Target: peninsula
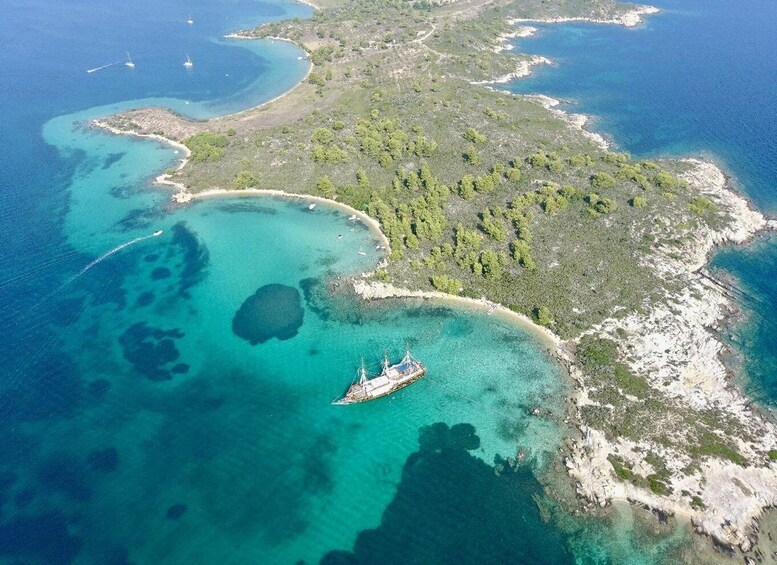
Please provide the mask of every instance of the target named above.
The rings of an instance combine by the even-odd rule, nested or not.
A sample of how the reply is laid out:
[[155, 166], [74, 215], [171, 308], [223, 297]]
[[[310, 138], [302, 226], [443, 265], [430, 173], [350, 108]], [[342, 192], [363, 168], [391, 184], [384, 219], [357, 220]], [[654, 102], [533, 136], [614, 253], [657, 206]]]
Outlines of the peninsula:
[[585, 117], [562, 113], [550, 97], [515, 96], [498, 90], [498, 82], [527, 74], [533, 65], [553, 62], [504, 49], [507, 38], [532, 33], [514, 22], [586, 20], [632, 26], [655, 9], [600, 0], [590, 2], [473, 0], [395, 2], [391, 1], [317, 0], [313, 19], [271, 23], [232, 35], [243, 39], [278, 38], [297, 43], [312, 65], [303, 82], [281, 98], [246, 112], [204, 122], [191, 121], [162, 109], [138, 109], [97, 122], [115, 133], [154, 136], [186, 146], [188, 160], [159, 179], [174, 186], [178, 203], [213, 193], [275, 193], [327, 199], [364, 214], [384, 234], [388, 257], [374, 271], [354, 280], [354, 290], [366, 299], [409, 296], [444, 297], [498, 307], [542, 329], [577, 385], [568, 413], [575, 426], [562, 457], [579, 495], [591, 509], [619, 499], [692, 520], [697, 531], [751, 556], [757, 541], [757, 516], [777, 502], [777, 428], [735, 388], [720, 358], [722, 345], [714, 330], [735, 307], [724, 286], [704, 269], [709, 254], [717, 244], [745, 242], [771, 224], [728, 187], [725, 176], [714, 164], [694, 159], [645, 161], [612, 150], [604, 139], [583, 129]]

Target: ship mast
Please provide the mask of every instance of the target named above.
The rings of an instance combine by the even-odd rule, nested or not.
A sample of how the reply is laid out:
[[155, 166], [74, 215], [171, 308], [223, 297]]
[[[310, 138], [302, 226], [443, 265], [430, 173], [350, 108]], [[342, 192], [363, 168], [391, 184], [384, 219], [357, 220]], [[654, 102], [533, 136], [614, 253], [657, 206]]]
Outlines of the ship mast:
[[368, 381], [364, 362], [364, 358], [362, 357], [359, 384], [363, 385]]

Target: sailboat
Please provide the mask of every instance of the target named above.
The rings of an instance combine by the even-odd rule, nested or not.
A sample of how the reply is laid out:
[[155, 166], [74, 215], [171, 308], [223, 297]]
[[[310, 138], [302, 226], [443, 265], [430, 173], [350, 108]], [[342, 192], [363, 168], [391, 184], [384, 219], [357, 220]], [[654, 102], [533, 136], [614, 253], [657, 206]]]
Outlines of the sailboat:
[[187, 22], [190, 26], [191, 25], [195, 22], [190, 14], [187, 20]]
[[389, 395], [422, 378], [426, 372], [425, 366], [411, 355], [408, 349], [405, 355], [399, 363], [390, 365], [387, 357], [384, 357], [381, 374], [374, 377], [369, 377], [366, 371], [363, 358], [358, 377], [358, 381], [351, 385], [343, 397], [333, 402], [336, 406], [363, 402]]
[[130, 56], [129, 52], [126, 52], [127, 58], [125, 65], [130, 68], [135, 68], [135, 65]]
[[193, 67], [193, 63], [190, 58], [188, 54], [187, 53], [187, 58], [183, 65], [188, 69], [190, 69]]

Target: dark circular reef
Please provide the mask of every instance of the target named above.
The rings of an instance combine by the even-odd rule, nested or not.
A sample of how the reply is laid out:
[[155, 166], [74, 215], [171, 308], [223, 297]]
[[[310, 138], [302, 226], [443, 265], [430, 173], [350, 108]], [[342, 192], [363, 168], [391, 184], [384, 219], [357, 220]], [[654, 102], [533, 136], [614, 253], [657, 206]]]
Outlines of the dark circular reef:
[[248, 341], [253, 345], [267, 341], [273, 338], [284, 340], [290, 339], [296, 336], [303, 322], [304, 311], [301, 305], [300, 294], [296, 288], [277, 284], [271, 284], [259, 288], [253, 295], [246, 299], [234, 316], [232, 324], [233, 332], [238, 336]]

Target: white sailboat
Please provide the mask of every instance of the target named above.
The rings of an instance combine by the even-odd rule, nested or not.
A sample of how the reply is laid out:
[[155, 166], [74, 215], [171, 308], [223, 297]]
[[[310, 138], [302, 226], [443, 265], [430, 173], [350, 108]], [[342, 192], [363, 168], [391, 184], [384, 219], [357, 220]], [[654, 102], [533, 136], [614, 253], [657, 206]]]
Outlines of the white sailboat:
[[193, 63], [190, 58], [188, 54], [187, 53], [187, 58], [183, 65], [188, 69], [190, 69], [193, 67]]
[[187, 22], [190, 26], [191, 25], [195, 22], [190, 14], [187, 20]]
[[135, 65], [130, 56], [129, 52], [126, 52], [127, 58], [125, 65], [130, 68], [134, 68], [136, 66]]

